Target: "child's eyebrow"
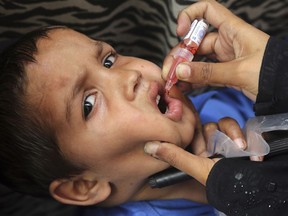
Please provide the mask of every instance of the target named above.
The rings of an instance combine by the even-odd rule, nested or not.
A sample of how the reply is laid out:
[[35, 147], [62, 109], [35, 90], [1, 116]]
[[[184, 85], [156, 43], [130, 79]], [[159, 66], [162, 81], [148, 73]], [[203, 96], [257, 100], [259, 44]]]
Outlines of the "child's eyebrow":
[[103, 51], [103, 42], [101, 41], [95, 41], [94, 43], [96, 47], [96, 57], [101, 56], [101, 55]]
[[[67, 97], [66, 110], [66, 119], [68, 123], [70, 123], [71, 111], [73, 106], [73, 102], [81, 90], [81, 88], [86, 79], [87, 73], [84, 71], [80, 73], [76, 80], [71, 87], [71, 91], [70, 89], [71, 94]], [[101, 41], [95, 41], [94, 44], [96, 49], [95, 51], [96, 57], [101, 56], [101, 55], [103, 51], [103, 42]]]
[[87, 73], [84, 71], [80, 73], [76, 80], [71, 87], [69, 91], [72, 94], [68, 95], [66, 102], [66, 119], [69, 124], [70, 122], [71, 113], [72, 109], [74, 100], [75, 102], [76, 97], [80, 92], [82, 88], [81, 88], [86, 79]]

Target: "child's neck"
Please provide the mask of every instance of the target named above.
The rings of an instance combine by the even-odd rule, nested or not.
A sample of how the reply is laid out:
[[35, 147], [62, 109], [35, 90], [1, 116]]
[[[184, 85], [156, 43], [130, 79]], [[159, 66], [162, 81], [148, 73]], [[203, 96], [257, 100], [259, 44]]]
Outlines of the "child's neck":
[[205, 187], [195, 180], [191, 180], [180, 183], [167, 187], [159, 189], [152, 189], [147, 183], [132, 199], [132, 201], [149, 200], [161, 199], [165, 200], [170, 199], [186, 199], [202, 203], [207, 203]]

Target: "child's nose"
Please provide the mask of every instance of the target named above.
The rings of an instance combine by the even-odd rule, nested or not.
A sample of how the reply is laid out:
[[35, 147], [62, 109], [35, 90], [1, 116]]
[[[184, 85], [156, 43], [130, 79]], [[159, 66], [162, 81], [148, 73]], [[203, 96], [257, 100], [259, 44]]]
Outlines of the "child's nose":
[[118, 72], [119, 78], [120, 89], [121, 87], [123, 92], [124, 97], [128, 100], [134, 100], [137, 87], [141, 81], [142, 77], [142, 75], [140, 71], [134, 70], [125, 70]]

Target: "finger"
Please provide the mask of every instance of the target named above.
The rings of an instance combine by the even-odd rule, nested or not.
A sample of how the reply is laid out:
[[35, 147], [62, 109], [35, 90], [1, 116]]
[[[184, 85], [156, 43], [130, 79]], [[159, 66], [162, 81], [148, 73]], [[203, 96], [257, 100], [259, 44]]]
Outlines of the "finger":
[[217, 60], [221, 62], [226, 62], [235, 59], [235, 53], [232, 47], [222, 44], [220, 49], [219, 41], [217, 43], [217, 40], [219, 40], [219, 35], [218, 32], [210, 32], [212, 33], [208, 33], [203, 39], [197, 51], [197, 55], [204, 55], [209, 58]]
[[[240, 127], [236, 120], [226, 117], [228, 118], [223, 118], [219, 120], [218, 125], [220, 130], [232, 139], [238, 146], [240, 148], [244, 150], [247, 148], [247, 143]], [[264, 160], [264, 156], [251, 156], [250, 159], [252, 161], [262, 161]]]
[[[198, 50], [197, 49], [197, 54], [201, 55], [212, 56], [216, 56], [213, 58], [217, 57], [214, 50], [215, 40], [217, 40], [218, 34], [219, 33], [212, 32], [214, 33], [210, 33], [204, 37], [204, 38]], [[170, 69], [174, 60], [174, 56], [180, 46], [180, 43], [172, 49], [166, 57], [163, 62], [162, 74], [162, 78], [165, 80], [166, 80]], [[224, 61], [231, 60], [231, 58], [228, 59], [227, 56], [225, 59], [224, 55], [221, 55], [221, 60], [226, 60]], [[197, 56], [193, 59], [197, 61]]]
[[184, 62], [179, 64], [176, 68], [176, 75], [178, 79], [186, 82], [202, 84], [206, 85], [223, 86], [234, 86], [243, 87], [242, 80], [240, 79], [234, 79], [237, 75], [237, 68], [238, 66], [237, 61], [232, 61], [230, 62], [221, 63], [201, 62]]
[[219, 125], [219, 129], [228, 136], [232, 140], [236, 143], [239, 148], [244, 150], [247, 148], [247, 144], [245, 140], [245, 138], [241, 129], [239, 125], [236, 120], [226, 117], [228, 118], [223, 118], [219, 120], [218, 125]]
[[205, 141], [205, 143], [208, 143], [209, 139], [215, 132], [218, 128], [218, 127], [217, 123], [212, 122], [210, 123], [206, 123], [203, 127], [203, 134]]
[[185, 9], [183, 10], [178, 14], [177, 22], [177, 24], [178, 22], [176, 31], [177, 35], [182, 36], [184, 36], [188, 32], [192, 22], [195, 19], [191, 19], [186, 12]]
[[203, 39], [197, 51], [197, 54], [202, 55], [212, 55], [210, 54], [215, 53], [215, 47], [214, 49], [215, 44], [215, 40], [216, 41], [218, 37], [218, 33], [216, 32], [210, 32], [212, 33], [207, 33]]
[[[202, 43], [197, 52], [198, 53], [202, 55], [211, 55], [214, 51], [213, 46], [215, 39], [216, 41], [217, 33], [215, 34], [208, 34], [210, 35], [207, 40], [204, 38]], [[162, 73], [162, 77], [165, 81], [166, 80], [170, 69], [174, 60], [174, 55], [177, 51], [180, 45], [179, 43], [178, 45], [173, 48], [165, 58], [163, 62]]]
[[203, 129], [200, 121], [199, 119], [197, 126], [197, 127], [194, 132], [194, 136], [191, 145], [190, 144], [192, 153], [198, 156], [206, 157], [210, 156], [207, 153], [207, 148], [205, 140], [203, 134]]
[[260, 162], [264, 160], [264, 156], [250, 156], [250, 160], [253, 161], [259, 161]]
[[[211, 56], [211, 55], [215, 55], [214, 50], [214, 45], [218, 35], [217, 33], [211, 33], [204, 37], [204, 38], [198, 50], [197, 49], [197, 54]], [[178, 45], [173, 48], [165, 58], [163, 62], [162, 75], [162, 77], [165, 81], [167, 77], [170, 69], [174, 60], [174, 57], [173, 57], [177, 51], [180, 45], [179, 43]], [[195, 60], [197, 56], [196, 56], [194, 60]]]
[[[235, 15], [222, 5], [218, 3], [214, 0], [205, 0], [207, 1], [202, 1], [195, 3], [181, 11], [179, 14], [178, 19], [177, 34], [181, 36], [182, 36], [187, 32], [192, 21], [198, 17], [200, 17], [206, 19], [210, 24], [216, 28], [220, 28], [218, 27], [225, 21], [227, 21], [228, 16], [230, 21], [234, 18], [236, 18], [237, 19]], [[214, 15], [217, 14], [217, 16]]]
[[208, 175], [212, 168], [215, 163], [216, 162], [208, 158], [196, 156], [188, 152], [173, 144], [156, 142], [150, 142], [145, 144], [145, 152], [155, 157], [168, 163], [172, 166], [190, 175], [204, 185], [205, 185], [208, 177]]

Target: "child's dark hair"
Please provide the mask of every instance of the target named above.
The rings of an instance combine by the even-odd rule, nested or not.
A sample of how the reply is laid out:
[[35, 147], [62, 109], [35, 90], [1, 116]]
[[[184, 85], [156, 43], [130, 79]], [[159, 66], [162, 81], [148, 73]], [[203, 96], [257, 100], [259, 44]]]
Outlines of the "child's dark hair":
[[48, 122], [43, 121], [45, 117], [34, 107], [25, 102], [25, 90], [27, 86], [27, 75], [25, 69], [27, 64], [36, 62], [35, 55], [37, 52], [37, 41], [42, 38], [49, 38], [48, 32], [56, 28], [66, 28], [64, 27], [45, 27], [32, 32], [26, 35], [13, 45], [9, 47], [1, 54], [0, 61], [0, 181], [15, 190], [20, 192], [38, 196], [42, 196], [49, 195], [49, 185], [54, 179], [66, 178], [80, 173], [81, 169], [73, 165], [64, 158], [58, 146], [55, 132]]

